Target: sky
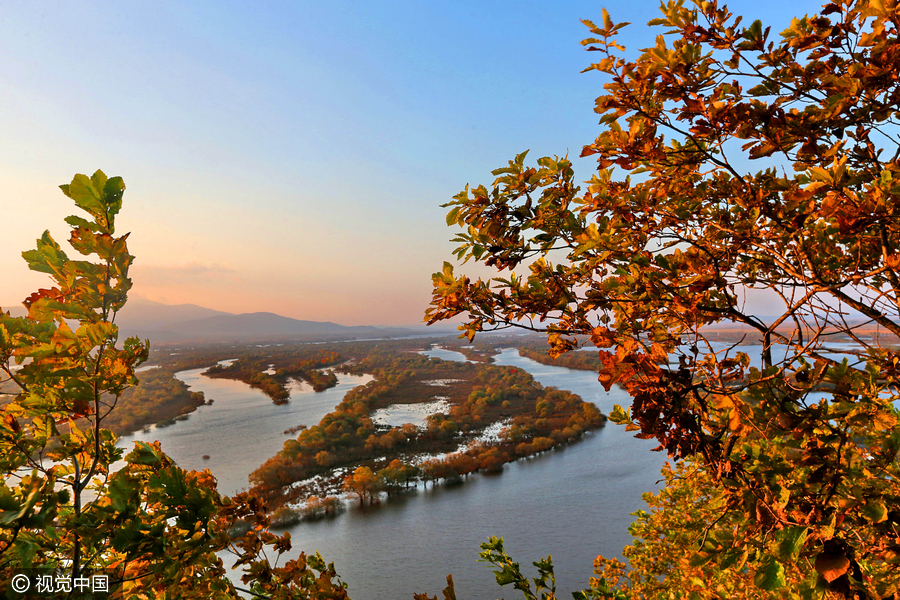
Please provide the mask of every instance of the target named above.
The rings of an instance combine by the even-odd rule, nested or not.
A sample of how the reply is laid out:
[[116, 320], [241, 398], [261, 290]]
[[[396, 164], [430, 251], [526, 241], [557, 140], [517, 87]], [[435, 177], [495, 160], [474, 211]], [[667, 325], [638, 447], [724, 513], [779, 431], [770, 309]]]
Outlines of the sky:
[[[491, 184], [491, 172], [526, 149], [530, 158], [569, 154], [572, 159], [600, 132], [593, 106], [604, 82], [600, 73], [580, 73], [592, 60], [579, 43], [589, 32], [579, 19], [601, 20], [602, 3], [506, 1], [312, 2], [48, 2], [5, 2], [0, 15], [0, 197], [5, 232], [0, 237], [0, 306], [12, 306], [49, 282], [45, 275], [29, 272], [20, 256], [46, 228], [62, 244], [69, 234], [63, 218], [77, 210], [56, 186], [98, 169], [124, 179], [127, 189], [116, 232], [131, 232], [133, 295], [168, 304], [191, 303], [233, 313], [268, 311], [294, 318], [354, 325], [406, 326], [420, 322], [431, 296], [431, 274], [452, 257], [454, 230], [445, 225], [446, 203], [467, 184]], [[637, 0], [606, 5], [614, 22], [631, 21], [618, 38], [632, 58], [662, 31], [645, 25], [659, 14], [657, 1]], [[820, 2], [740, 1], [727, 4], [748, 23], [757, 17], [780, 33], [794, 16], [817, 12]], [[596, 164], [590, 158], [574, 160], [577, 178], [587, 180]], [[491, 273], [467, 263], [459, 272], [482, 277]]]

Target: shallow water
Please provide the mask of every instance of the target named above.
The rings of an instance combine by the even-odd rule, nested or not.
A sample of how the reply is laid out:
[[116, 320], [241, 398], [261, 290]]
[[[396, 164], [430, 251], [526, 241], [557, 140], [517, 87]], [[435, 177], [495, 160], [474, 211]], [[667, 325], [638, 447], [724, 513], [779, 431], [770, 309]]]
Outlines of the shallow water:
[[[413, 592], [437, 593], [443, 587], [446, 574], [453, 573], [458, 597], [479, 600], [515, 595], [512, 590], [499, 589], [487, 565], [477, 562], [479, 545], [494, 535], [503, 535], [508, 552], [532, 575], [531, 561], [553, 554], [560, 598], [570, 597], [569, 592], [586, 587], [596, 555], [619, 556], [622, 548], [632, 540], [626, 529], [633, 519], [629, 514], [644, 506], [640, 494], [655, 488], [665, 456], [651, 452], [654, 442], [634, 439], [625, 429], [611, 424], [572, 446], [508, 465], [499, 476], [472, 475], [461, 485], [429, 488], [390, 502], [365, 514], [353, 509], [331, 522], [302, 523], [290, 529], [296, 548], [318, 549], [328, 561], [334, 561], [355, 599], [411, 598]], [[540, 383], [571, 390], [608, 413], [615, 403], [627, 403], [628, 397], [618, 388], [606, 394], [593, 373], [543, 365], [508, 350], [495, 357], [496, 364], [518, 366], [532, 373]], [[439, 349], [424, 354], [448, 360], [461, 360], [460, 353]]]
[[[503, 535], [508, 551], [528, 575], [535, 575], [529, 563], [552, 553], [560, 598], [570, 597], [570, 591], [586, 587], [596, 555], [618, 556], [631, 539], [627, 531], [632, 512], [645, 506], [640, 495], [656, 488], [664, 456], [650, 451], [655, 442], [635, 439], [621, 427], [610, 424], [569, 447], [507, 465], [500, 475], [472, 475], [461, 485], [421, 488], [365, 513], [353, 508], [332, 520], [301, 523], [290, 528], [294, 549], [290, 555], [319, 550], [327, 561], [334, 561], [354, 600], [411, 599], [414, 592], [438, 593], [444, 586], [447, 573], [453, 574], [459, 599], [486, 600], [517, 594], [497, 586], [487, 565], [477, 562], [479, 545], [494, 535]], [[197, 369], [176, 374], [195, 391], [202, 391], [215, 401], [175, 425], [122, 440], [129, 446], [132, 439], [160, 439], [164, 450], [185, 468], [210, 468], [226, 494], [247, 486], [247, 474], [275, 454], [289, 437], [282, 430], [298, 424], [314, 425], [337, 405], [348, 389], [371, 378], [339, 375], [340, 385], [324, 392], [296, 391], [287, 405], [277, 406], [261, 393], [240, 382], [202, 377]], [[607, 394], [597, 381], [595, 373], [548, 366], [519, 356], [515, 350], [506, 350], [496, 357], [496, 364], [518, 366], [532, 373], [539, 382], [573, 391], [608, 413], [616, 403], [628, 404], [627, 394], [615, 388]], [[439, 349], [424, 354], [448, 360], [465, 359], [460, 353]]]
[[417, 427], [424, 427], [428, 416], [438, 413], [447, 413], [451, 405], [446, 401], [446, 397], [432, 396], [429, 401], [409, 404], [394, 404], [371, 412], [371, 420], [377, 425], [384, 425], [394, 427], [401, 427], [406, 424], [411, 424]]
[[374, 378], [369, 375], [338, 374], [339, 385], [321, 392], [315, 392], [304, 381], [291, 384], [291, 399], [287, 404], [276, 405], [265, 394], [239, 381], [224, 379], [214, 379], [202, 376], [204, 368], [177, 372], [176, 377], [186, 383], [192, 391], [203, 391], [207, 399], [212, 399], [214, 404], [201, 406], [185, 420], [163, 428], [152, 427], [148, 433], [140, 432], [120, 438], [119, 445], [129, 451], [135, 441], [160, 441], [163, 450], [183, 468], [200, 470], [208, 468], [216, 476], [221, 494], [230, 495], [248, 487], [248, 474], [280, 451], [285, 441], [296, 437], [296, 433], [289, 435], [283, 433], [286, 429], [302, 424], [309, 426], [316, 424], [340, 402], [347, 391]]

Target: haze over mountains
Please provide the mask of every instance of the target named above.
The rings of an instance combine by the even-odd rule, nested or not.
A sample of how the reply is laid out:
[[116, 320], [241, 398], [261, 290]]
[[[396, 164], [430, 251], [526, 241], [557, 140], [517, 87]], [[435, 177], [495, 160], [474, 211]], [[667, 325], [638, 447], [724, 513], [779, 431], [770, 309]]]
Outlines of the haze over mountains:
[[[366, 338], [421, 333], [419, 329], [405, 328], [382, 328], [371, 326], [349, 326], [328, 322], [320, 322], [294, 319], [267, 312], [236, 314], [219, 311], [192, 304], [168, 305], [139, 298], [131, 298], [115, 320], [120, 329], [120, 336], [136, 336], [158, 341], [189, 341], [264, 338], [314, 338], [329, 339]], [[4, 311], [9, 310], [12, 316], [23, 316], [28, 313], [22, 306], [3, 307]]]
[[[115, 320], [120, 329], [120, 339], [132, 336], [159, 342], [168, 342], [284, 339], [314, 341], [361, 339], [415, 335], [457, 335], [455, 328], [449, 324], [442, 327], [406, 327], [347, 326], [335, 323], [293, 319], [269, 312], [234, 314], [191, 304], [168, 305], [140, 298], [131, 298]], [[704, 326], [708, 330], [730, 330], [752, 332], [754, 328], [738, 323], [722, 322]], [[28, 311], [19, 303], [14, 306], [2, 306], [2, 311], [9, 311], [12, 316], [24, 316]], [[863, 319], [860, 314], [849, 311], [848, 322], [855, 323]], [[775, 316], [756, 317], [763, 323], [770, 323], [776, 320]], [[891, 335], [873, 326], [873, 335]]]

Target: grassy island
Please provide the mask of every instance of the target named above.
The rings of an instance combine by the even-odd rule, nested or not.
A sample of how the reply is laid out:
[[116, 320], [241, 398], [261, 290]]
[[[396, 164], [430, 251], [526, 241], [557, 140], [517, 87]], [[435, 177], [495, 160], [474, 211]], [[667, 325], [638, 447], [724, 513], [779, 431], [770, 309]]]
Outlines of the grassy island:
[[202, 374], [209, 377], [239, 380], [253, 387], [261, 390], [277, 404], [282, 404], [288, 401], [290, 394], [286, 387], [289, 379], [299, 379], [309, 382], [315, 391], [321, 391], [335, 386], [338, 382], [337, 377], [332, 371], [326, 372], [319, 369], [337, 365], [346, 359], [334, 351], [310, 350], [309, 355], [298, 360], [294, 357], [280, 356], [251, 357], [241, 358], [226, 366], [217, 363]]
[[[363, 505], [376, 501], [380, 492], [394, 493], [418, 481], [433, 482], [464, 477], [473, 472], [498, 470], [508, 462], [578, 440], [584, 432], [601, 427], [606, 419], [593, 404], [584, 402], [575, 394], [538, 384], [529, 373], [515, 367], [445, 361], [416, 354], [396, 343], [373, 345], [365, 355], [342, 367], [350, 372], [375, 374], [376, 380], [348, 392], [341, 403], [318, 424], [302, 431], [296, 439], [288, 440], [281, 451], [251, 474], [252, 490], [265, 499], [272, 510], [290, 503], [316, 502], [342, 490], [355, 494]], [[380, 424], [372, 417], [381, 408], [439, 401], [441, 407], [418, 426], [411, 423]], [[362, 348], [354, 347], [347, 350], [356, 353]]]
[[139, 385], [126, 390], [119, 399], [115, 410], [110, 412], [104, 424], [118, 435], [128, 434], [153, 424], [171, 424], [178, 418], [183, 417], [208, 401], [202, 392], [191, 392], [186, 384], [174, 377], [174, 371], [158, 368], [144, 371], [138, 374]]

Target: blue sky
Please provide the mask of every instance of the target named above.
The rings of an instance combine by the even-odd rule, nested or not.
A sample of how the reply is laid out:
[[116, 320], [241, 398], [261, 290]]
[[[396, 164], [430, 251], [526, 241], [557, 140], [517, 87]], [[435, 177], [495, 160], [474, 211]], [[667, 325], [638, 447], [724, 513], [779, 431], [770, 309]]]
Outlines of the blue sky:
[[[490, 183], [490, 172], [527, 148], [531, 157], [569, 152], [573, 157], [599, 133], [593, 103], [604, 82], [598, 73], [579, 73], [593, 58], [578, 44], [588, 33], [580, 18], [600, 20], [603, 4], [580, 2], [69, 2], [9, 3], [0, 15], [0, 187], [0, 207], [8, 224], [0, 245], [0, 306], [12, 305], [46, 282], [42, 275], [28, 273], [20, 256], [47, 227], [60, 242], [68, 236], [62, 218], [73, 211], [56, 186], [97, 168], [124, 178], [128, 189], [119, 230], [132, 232], [134, 294], [165, 303], [189, 302], [231, 312], [271, 311], [297, 318], [354, 324], [403, 325], [419, 322], [430, 297], [430, 274], [451, 256], [453, 231], [446, 227], [441, 206], [468, 183]], [[644, 25], [658, 14], [658, 3], [639, 1], [606, 6], [614, 21], [632, 21], [619, 38], [631, 54], [651, 44], [661, 29]], [[818, 3], [732, 2], [728, 5], [748, 23], [758, 17], [778, 33], [793, 16], [817, 11]], [[575, 161], [580, 179], [590, 177], [593, 161]]]

